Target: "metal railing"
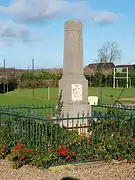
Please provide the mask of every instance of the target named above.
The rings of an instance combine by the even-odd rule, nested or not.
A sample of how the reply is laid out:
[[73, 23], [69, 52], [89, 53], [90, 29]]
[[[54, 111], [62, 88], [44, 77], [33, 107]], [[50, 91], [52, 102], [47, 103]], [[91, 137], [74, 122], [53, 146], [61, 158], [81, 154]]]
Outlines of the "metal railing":
[[[7, 127], [7, 134], [10, 140], [12, 146], [16, 145], [19, 139], [21, 138], [26, 146], [34, 149], [38, 149], [39, 152], [44, 154], [45, 160], [45, 167], [49, 166], [68, 163], [77, 162], [94, 161], [102, 159], [106, 151], [103, 151], [102, 143], [103, 139], [110, 138], [112, 142], [118, 134], [119, 137], [134, 138], [135, 136], [135, 113], [131, 113], [107, 114], [104, 113], [99, 115], [85, 116], [83, 115], [73, 118], [66, 117], [45, 119], [39, 116], [21, 111], [22, 112], [17, 113], [17, 111], [10, 111], [0, 108], [0, 128]], [[50, 157], [50, 159], [47, 158]]]
[[4, 104], [0, 106], [0, 110], [7, 111], [22, 112], [26, 113], [30, 113], [38, 115], [48, 116], [49, 115], [54, 116], [56, 112], [56, 106], [54, 105], [33, 105], [29, 106], [25, 104], [19, 105], [6, 105]]
[[107, 104], [103, 105], [93, 105], [92, 108], [92, 115], [101, 115], [112, 114], [112, 115], [123, 114], [124, 112], [125, 116], [127, 114], [134, 114], [135, 112], [135, 107], [134, 103], [133, 105], [127, 105], [129, 104], [125, 105], [118, 105]]

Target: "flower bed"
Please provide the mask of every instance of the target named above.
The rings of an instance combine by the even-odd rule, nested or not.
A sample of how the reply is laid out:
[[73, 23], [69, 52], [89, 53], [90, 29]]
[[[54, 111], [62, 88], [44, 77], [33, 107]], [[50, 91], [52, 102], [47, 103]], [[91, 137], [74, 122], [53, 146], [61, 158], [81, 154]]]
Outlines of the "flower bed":
[[15, 131], [15, 129], [8, 126], [0, 126], [0, 158], [8, 160], [12, 162], [13, 168], [18, 168], [25, 164], [29, 164], [37, 166], [41, 166], [46, 167], [54, 165], [70, 163], [75, 163], [89, 161], [101, 160], [110, 161], [114, 159], [120, 161], [125, 159], [134, 162], [135, 160], [135, 139], [133, 138], [133, 134], [134, 126], [130, 126], [134, 124], [134, 118], [131, 123], [131, 121], [124, 121], [124, 120], [116, 122], [116, 119], [100, 119], [96, 122], [92, 120], [89, 120], [90, 125], [89, 130], [90, 134], [78, 134], [77, 130], [69, 130], [64, 127], [61, 127], [58, 122], [56, 125], [49, 116], [49, 121], [45, 122], [27, 120], [26, 126], [24, 120], [18, 121], [19, 124], [21, 122], [22, 126], [18, 125], [20, 129]]

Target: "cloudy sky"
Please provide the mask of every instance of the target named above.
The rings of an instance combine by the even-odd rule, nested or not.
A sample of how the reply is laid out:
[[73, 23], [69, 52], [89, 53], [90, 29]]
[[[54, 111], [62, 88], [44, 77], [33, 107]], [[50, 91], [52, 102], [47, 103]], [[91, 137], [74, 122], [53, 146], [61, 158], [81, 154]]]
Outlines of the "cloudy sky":
[[72, 18], [76, 18], [83, 23], [83, 29], [84, 61], [85, 65], [89, 63], [93, 63], [97, 58], [97, 50], [107, 41], [117, 41], [122, 52], [121, 60], [116, 63], [135, 63], [135, 23], [134, 19], [135, 15], [135, 1], [133, 0], [85, 0], [0, 0], [0, 67], [2, 66], [4, 57], [6, 60], [6, 65], [11, 67], [24, 68], [31, 67], [31, 59], [34, 58], [36, 68], [41, 68], [58, 67], [62, 66], [63, 62], [64, 21]]

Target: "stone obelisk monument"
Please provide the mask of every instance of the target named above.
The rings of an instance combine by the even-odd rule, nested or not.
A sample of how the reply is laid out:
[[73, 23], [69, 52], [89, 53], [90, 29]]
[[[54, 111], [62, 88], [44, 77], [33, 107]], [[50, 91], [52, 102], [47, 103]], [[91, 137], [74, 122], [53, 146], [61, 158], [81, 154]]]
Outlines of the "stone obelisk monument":
[[62, 89], [63, 110], [62, 108], [62, 111], [66, 117], [68, 112], [70, 118], [71, 117], [77, 117], [77, 116], [79, 112], [80, 116], [84, 113], [85, 116], [87, 116], [87, 113], [90, 113], [90, 107], [88, 104], [88, 82], [85, 78], [84, 74], [83, 53], [82, 31], [82, 24], [76, 20], [70, 20], [66, 22], [65, 21], [64, 40], [64, 61], [63, 76], [62, 78], [59, 82], [59, 93]]

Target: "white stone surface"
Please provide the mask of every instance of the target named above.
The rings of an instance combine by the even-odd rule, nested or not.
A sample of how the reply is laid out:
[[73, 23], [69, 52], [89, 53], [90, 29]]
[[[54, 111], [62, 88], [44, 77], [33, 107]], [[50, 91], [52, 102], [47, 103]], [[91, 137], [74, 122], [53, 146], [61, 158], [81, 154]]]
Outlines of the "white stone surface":
[[89, 105], [97, 105], [98, 103], [98, 96], [88, 96], [88, 101]]

